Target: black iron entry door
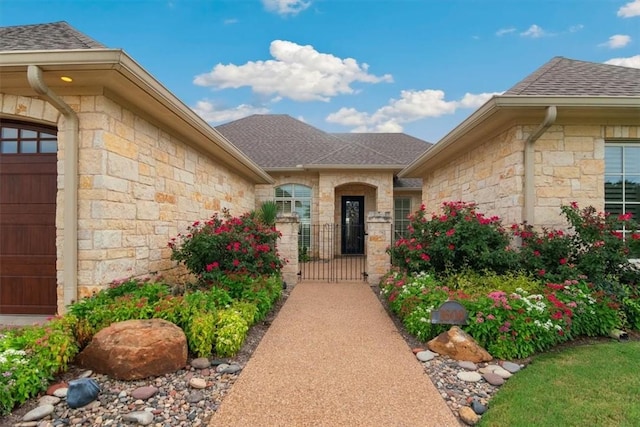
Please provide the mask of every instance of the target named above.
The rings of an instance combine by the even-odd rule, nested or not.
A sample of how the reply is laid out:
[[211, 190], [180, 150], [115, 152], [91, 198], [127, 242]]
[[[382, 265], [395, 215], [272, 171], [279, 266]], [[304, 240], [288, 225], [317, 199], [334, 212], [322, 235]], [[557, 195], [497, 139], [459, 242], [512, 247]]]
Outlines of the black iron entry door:
[[341, 224], [342, 226], [341, 247], [343, 255], [364, 255], [364, 196], [342, 196], [342, 215]]

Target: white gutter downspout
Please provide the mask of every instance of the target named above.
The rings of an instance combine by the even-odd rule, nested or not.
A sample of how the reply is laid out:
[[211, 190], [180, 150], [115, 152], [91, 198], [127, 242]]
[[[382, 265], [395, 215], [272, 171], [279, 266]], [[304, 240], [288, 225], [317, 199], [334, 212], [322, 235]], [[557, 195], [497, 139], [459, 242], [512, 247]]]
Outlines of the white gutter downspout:
[[64, 140], [64, 169], [63, 186], [64, 190], [63, 213], [63, 224], [64, 228], [63, 243], [63, 294], [64, 308], [77, 300], [77, 275], [78, 231], [77, 227], [78, 221], [77, 205], [78, 195], [78, 157], [79, 135], [79, 120], [76, 112], [44, 83], [42, 71], [37, 65], [28, 65], [27, 75], [30, 86], [45, 100], [54, 106], [65, 117]]
[[555, 122], [557, 115], [557, 110], [556, 106], [552, 105], [547, 107], [545, 117], [543, 121], [533, 133], [529, 137], [525, 143], [524, 154], [524, 211], [523, 220], [529, 224], [534, 225], [535, 200], [534, 165], [534, 144], [545, 131]]

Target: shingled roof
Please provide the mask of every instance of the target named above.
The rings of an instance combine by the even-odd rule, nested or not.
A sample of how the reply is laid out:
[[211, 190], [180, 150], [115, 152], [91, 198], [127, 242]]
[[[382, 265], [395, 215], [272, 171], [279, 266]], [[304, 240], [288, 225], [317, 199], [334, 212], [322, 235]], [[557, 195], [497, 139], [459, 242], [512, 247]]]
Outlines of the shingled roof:
[[73, 28], [67, 22], [61, 21], [53, 23], [29, 25], [4, 27], [0, 27], [0, 51], [44, 50], [63, 50], [86, 49], [96, 49], [105, 48], [105, 46]]
[[555, 57], [507, 91], [504, 95], [537, 95], [562, 96], [640, 96], [640, 69], [604, 64], [569, 59], [562, 57]]
[[374, 134], [370, 133], [356, 134], [333, 134], [327, 133], [287, 115], [254, 115], [215, 127], [218, 131], [263, 168], [293, 168], [300, 165], [311, 166], [335, 165], [384, 166], [395, 167], [407, 164], [428, 149], [431, 144], [404, 134]]

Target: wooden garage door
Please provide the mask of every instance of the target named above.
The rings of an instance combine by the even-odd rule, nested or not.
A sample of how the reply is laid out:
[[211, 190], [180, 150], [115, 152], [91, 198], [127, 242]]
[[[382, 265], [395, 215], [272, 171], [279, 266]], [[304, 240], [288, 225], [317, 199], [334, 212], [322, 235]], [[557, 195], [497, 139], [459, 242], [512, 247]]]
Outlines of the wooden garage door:
[[56, 165], [57, 138], [55, 129], [37, 127], [20, 123], [0, 122], [0, 314], [56, 314], [56, 232], [55, 223], [57, 170]]

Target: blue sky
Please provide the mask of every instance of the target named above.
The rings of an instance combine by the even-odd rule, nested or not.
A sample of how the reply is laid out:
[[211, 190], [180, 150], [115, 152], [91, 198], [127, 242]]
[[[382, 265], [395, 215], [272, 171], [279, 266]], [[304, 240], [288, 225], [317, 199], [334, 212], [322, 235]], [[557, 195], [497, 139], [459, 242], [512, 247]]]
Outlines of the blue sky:
[[431, 142], [438, 141], [493, 94], [503, 92], [555, 56], [595, 62], [606, 62], [640, 68], [640, 0], [249, 0], [38, 0], [0, 0], [0, 25], [5, 26], [64, 21], [110, 48], [122, 48], [179, 98], [214, 126], [252, 114], [289, 114], [323, 130], [333, 132], [403, 132]]

